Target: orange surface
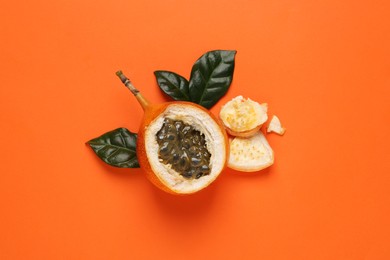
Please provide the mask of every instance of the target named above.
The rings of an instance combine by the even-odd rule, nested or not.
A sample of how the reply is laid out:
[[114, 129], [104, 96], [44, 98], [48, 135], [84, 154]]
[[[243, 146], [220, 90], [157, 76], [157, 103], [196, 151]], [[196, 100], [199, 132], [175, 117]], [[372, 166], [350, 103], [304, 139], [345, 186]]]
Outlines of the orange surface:
[[[308, 259], [390, 259], [390, 141], [390, 38], [389, 1], [303, 1], [212, 1], [208, 0], [188, 1], [114, 1], [36, 0], [32, 1], [2, 1], [0, 12], [0, 123], [1, 148], [0, 153], [0, 259]], [[158, 102], [165, 100], [156, 84], [153, 71], [159, 69], [171, 70], [188, 77], [193, 63], [202, 53], [213, 49], [237, 49], [235, 77], [229, 93], [211, 110], [217, 114], [222, 103], [240, 94], [261, 102], [268, 102], [270, 114], [277, 114], [287, 129], [285, 136], [267, 135], [268, 139], [275, 152], [277, 162], [270, 168], [259, 173], [243, 174], [228, 169], [210, 188], [191, 196], [177, 197], [162, 192], [150, 184], [139, 170], [119, 169], [104, 165], [84, 142], [120, 125], [136, 132], [142, 116], [141, 108], [115, 76], [116, 69], [122, 69], [149, 99]]]

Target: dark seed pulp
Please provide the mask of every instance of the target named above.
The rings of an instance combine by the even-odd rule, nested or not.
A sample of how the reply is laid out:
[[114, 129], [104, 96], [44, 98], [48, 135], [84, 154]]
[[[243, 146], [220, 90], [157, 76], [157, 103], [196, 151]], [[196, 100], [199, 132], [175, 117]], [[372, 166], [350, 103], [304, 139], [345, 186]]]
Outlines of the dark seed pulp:
[[191, 126], [180, 120], [174, 120], [166, 118], [161, 128], [157, 133], [156, 137], [159, 147], [159, 159], [165, 164], [170, 164], [173, 169], [178, 172], [184, 177], [190, 179], [197, 179], [210, 173], [210, 159], [211, 155], [207, 149], [205, 136]]

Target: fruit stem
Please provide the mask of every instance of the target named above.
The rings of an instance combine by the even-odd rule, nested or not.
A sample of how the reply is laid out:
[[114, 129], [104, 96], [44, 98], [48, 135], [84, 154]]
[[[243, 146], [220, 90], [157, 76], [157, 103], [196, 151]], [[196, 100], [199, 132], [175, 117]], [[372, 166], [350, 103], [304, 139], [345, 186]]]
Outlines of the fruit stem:
[[121, 70], [120, 70], [116, 72], [116, 74], [120, 79], [123, 84], [128, 88], [137, 99], [144, 111], [146, 110], [149, 105], [149, 101], [140, 93], [138, 89], [136, 89], [129, 79], [123, 74]]

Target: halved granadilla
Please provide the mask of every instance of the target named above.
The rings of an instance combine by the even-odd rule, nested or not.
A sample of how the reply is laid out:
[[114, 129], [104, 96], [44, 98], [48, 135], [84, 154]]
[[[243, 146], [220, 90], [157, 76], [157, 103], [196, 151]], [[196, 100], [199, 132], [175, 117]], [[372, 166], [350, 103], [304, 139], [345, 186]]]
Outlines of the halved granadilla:
[[213, 114], [203, 107], [192, 102], [176, 101], [157, 104], [153, 104], [146, 100], [142, 95], [123, 74], [120, 70], [117, 74], [125, 85], [130, 89], [144, 109], [144, 117], [139, 129], [136, 150], [139, 163], [141, 168], [151, 182], [163, 190], [175, 194], [188, 194], [196, 192], [208, 186], [218, 177], [226, 165], [229, 151], [227, 134], [223, 126]]

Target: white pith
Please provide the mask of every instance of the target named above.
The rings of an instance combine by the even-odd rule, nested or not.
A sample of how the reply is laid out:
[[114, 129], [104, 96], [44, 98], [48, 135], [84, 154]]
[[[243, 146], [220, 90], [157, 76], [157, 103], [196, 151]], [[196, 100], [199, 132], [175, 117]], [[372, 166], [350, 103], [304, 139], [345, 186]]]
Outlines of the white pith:
[[[184, 193], [193, 193], [207, 186], [218, 177], [224, 166], [226, 159], [226, 146], [225, 139], [220, 127], [208, 113], [194, 106], [179, 104], [172, 104], [167, 107], [153, 122], [151, 122], [145, 132], [145, 148], [148, 159], [152, 169], [161, 182], [175, 192]], [[161, 128], [166, 117], [175, 120], [180, 120], [204, 134], [208, 150], [211, 154], [210, 163], [210, 174], [197, 179], [186, 179], [173, 169], [170, 164], [164, 164], [159, 160], [158, 155], [159, 146], [156, 139], [156, 134]]]
[[267, 132], [274, 132], [280, 135], [283, 135], [285, 132], [285, 128], [283, 127], [282, 126], [280, 121], [278, 117], [274, 115], [271, 120], [267, 128]]

